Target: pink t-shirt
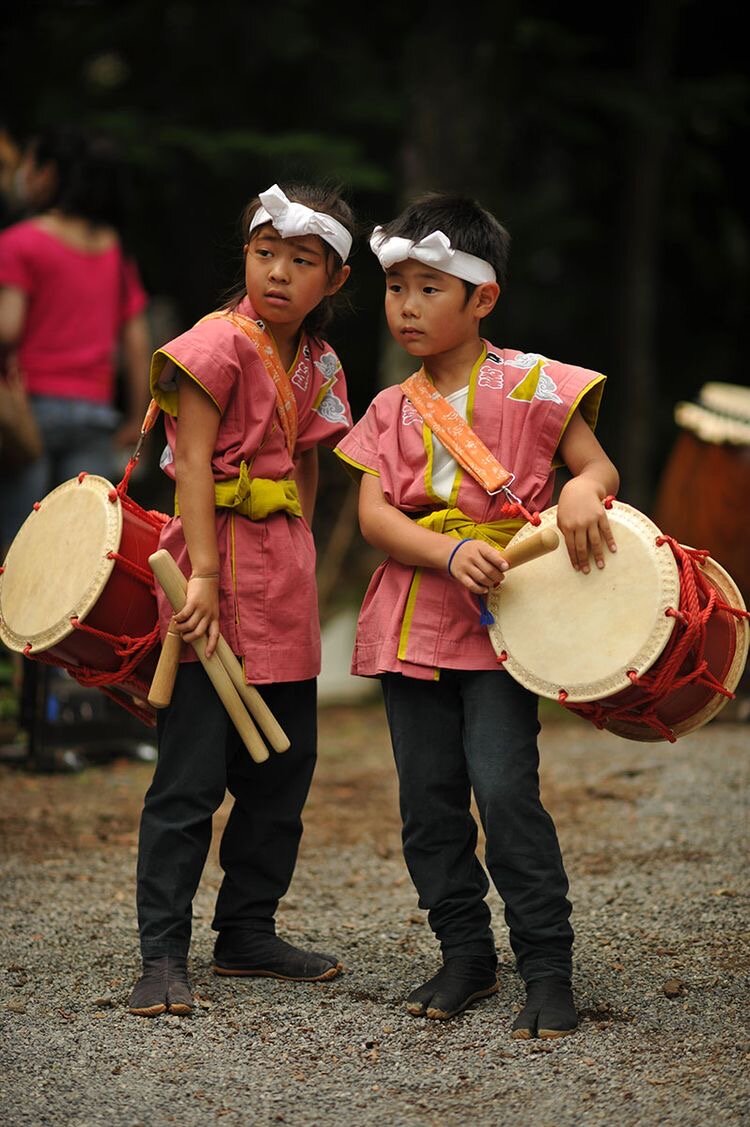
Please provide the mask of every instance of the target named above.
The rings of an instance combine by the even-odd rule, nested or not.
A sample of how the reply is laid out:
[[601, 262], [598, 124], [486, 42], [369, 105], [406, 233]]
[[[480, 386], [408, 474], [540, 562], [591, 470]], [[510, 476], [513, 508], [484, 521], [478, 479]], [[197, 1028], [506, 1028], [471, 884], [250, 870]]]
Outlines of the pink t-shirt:
[[90, 253], [77, 250], [50, 233], [32, 219], [15, 224], [0, 233], [0, 285], [17, 287], [27, 296], [28, 304], [22, 340], [19, 349], [19, 361], [29, 393], [79, 399], [110, 405], [114, 396], [114, 370], [117, 342], [122, 325], [145, 308], [147, 300], [135, 262], [125, 258], [117, 242], [102, 252]]

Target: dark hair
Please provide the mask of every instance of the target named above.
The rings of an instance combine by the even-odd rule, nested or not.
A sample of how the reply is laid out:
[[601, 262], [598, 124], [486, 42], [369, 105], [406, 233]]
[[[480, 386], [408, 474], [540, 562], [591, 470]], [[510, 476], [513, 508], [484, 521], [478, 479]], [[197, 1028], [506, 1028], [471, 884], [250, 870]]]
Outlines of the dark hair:
[[[354, 236], [355, 222], [352, 210], [342, 197], [340, 188], [331, 186], [296, 183], [287, 184], [281, 183], [280, 187], [290, 201], [302, 204], [312, 209], [332, 216]], [[303, 326], [310, 336], [321, 337], [330, 324], [341, 301], [338, 293], [325, 297], [305, 318]], [[242, 211], [239, 222], [242, 247], [256, 234], [249, 235], [249, 229], [252, 218], [261, 206], [260, 199], [255, 195]], [[344, 264], [340, 255], [325, 240], [321, 240], [329, 279], [333, 280]], [[225, 308], [235, 308], [246, 294], [244, 284], [229, 295]]]
[[127, 195], [125, 163], [113, 140], [105, 136], [88, 132], [73, 125], [42, 130], [31, 138], [27, 149], [38, 168], [51, 163], [55, 170], [55, 182], [51, 198], [46, 203], [46, 207], [57, 209], [66, 215], [83, 218], [96, 225], [111, 226], [122, 234], [127, 218]]
[[[493, 215], [472, 198], [448, 193], [433, 192], [422, 195], [413, 201], [394, 219], [382, 227], [386, 237], [402, 237], [417, 242], [434, 231], [441, 231], [448, 237], [453, 248], [487, 261], [494, 269], [501, 289], [505, 288], [511, 239], [508, 232]], [[476, 287], [471, 283], [464, 282], [469, 297]]]

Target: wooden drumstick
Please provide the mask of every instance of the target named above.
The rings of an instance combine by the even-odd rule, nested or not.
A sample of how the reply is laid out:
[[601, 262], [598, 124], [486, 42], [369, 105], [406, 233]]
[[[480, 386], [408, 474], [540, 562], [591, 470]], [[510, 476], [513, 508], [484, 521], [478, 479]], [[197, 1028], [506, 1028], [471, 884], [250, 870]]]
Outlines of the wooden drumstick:
[[289, 749], [290, 741], [269, 707], [255, 686], [248, 684], [245, 680], [242, 667], [226, 640], [220, 634], [216, 651], [238, 692], [273, 748], [276, 752], [281, 753]]
[[[249, 711], [275, 751], [281, 753], [289, 749], [290, 742], [271, 710], [255, 686], [246, 683], [241, 665], [231, 648], [221, 634], [216, 647], [216, 653], [227, 671], [233, 684]], [[181, 570], [175, 564], [174, 569], [167, 563], [168, 568], [174, 584], [179, 586], [183, 593], [183, 602], [187, 587], [187, 582]]]
[[[254, 760], [259, 763], [268, 759], [269, 752], [241, 699], [226, 669], [216, 653], [209, 658], [206, 654], [206, 639], [203, 635], [191, 643], [244, 744]], [[185, 578], [169, 552], [163, 548], [149, 556], [149, 563], [176, 614], [181, 610], [185, 602]]]
[[148, 697], [148, 703], [155, 709], [166, 708], [170, 703], [182, 647], [182, 637], [174, 628], [174, 618], [172, 618], [168, 631], [162, 644], [160, 657], [152, 680]]
[[517, 544], [501, 549], [502, 554], [511, 568], [535, 559], [555, 549], [559, 543], [559, 534], [553, 528], [544, 528], [531, 535], [526, 539]]

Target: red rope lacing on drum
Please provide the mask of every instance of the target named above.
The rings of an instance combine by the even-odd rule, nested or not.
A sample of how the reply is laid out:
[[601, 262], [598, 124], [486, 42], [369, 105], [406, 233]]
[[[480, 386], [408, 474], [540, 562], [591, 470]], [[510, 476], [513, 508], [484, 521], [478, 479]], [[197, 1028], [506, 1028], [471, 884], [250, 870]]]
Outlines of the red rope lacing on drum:
[[[133, 688], [145, 702], [150, 688], [149, 684], [134, 671], [146, 655], [159, 641], [158, 625], [150, 634], [137, 638], [110, 635], [87, 626], [76, 619], [71, 619], [71, 624], [76, 628], [109, 641], [116, 655], [127, 659], [117, 670], [102, 672], [87, 666], [71, 664], [58, 656], [53, 659], [46, 656], [44, 652], [31, 653], [28, 644], [23, 651], [24, 655], [41, 663], [61, 668], [82, 685], [96, 687], [116, 703], [150, 726], [154, 725], [153, 711], [145, 705], [141, 706], [132, 695]], [[116, 687], [126, 682], [128, 688], [118, 691]]]
[[[676, 734], [656, 715], [659, 705], [666, 695], [693, 683], [701, 683], [730, 699], [735, 697], [709, 670], [705, 652], [707, 623], [715, 612], [726, 612], [737, 618], [750, 618], [750, 612], [727, 604], [699, 568], [710, 555], [709, 551], [686, 548], [670, 536], [660, 535], [655, 542], [657, 547], [668, 544], [676, 559], [680, 582], [680, 608], [667, 608], [665, 615], [675, 618], [675, 627], [658, 663], [639, 676], [634, 670], [628, 673], [630, 681], [644, 695], [636, 707], [625, 705], [607, 707], [606, 698], [602, 701], [567, 703], [567, 694], [563, 689], [558, 696], [559, 703], [571, 711], [593, 722], [597, 728], [603, 729], [613, 720], [650, 727], [669, 742], [676, 742]], [[684, 669], [689, 656], [690, 670]]]
[[[154, 723], [153, 710], [145, 704], [151, 686], [135, 671], [151, 650], [159, 644], [160, 638], [158, 621], [148, 634], [137, 637], [111, 634], [93, 627], [75, 617], [70, 620], [74, 628], [106, 642], [122, 662], [118, 669], [111, 671], [102, 671], [83, 665], [74, 665], [58, 657], [50, 659], [42, 652], [32, 654], [30, 644], [23, 649], [24, 655], [44, 663], [65, 669], [80, 684], [97, 687], [115, 702], [151, 727]], [[109, 491], [108, 499], [113, 504], [119, 501], [123, 508], [158, 531], [169, 520], [166, 515], [156, 510], [145, 510], [128, 496], [127, 491], [131, 475], [139, 458], [143, 441], [158, 415], [158, 406], [152, 401], [146, 414], [137, 446], [126, 467], [121, 481]], [[155, 579], [151, 570], [135, 563], [116, 551], [111, 551], [106, 555], [138, 581], [144, 584], [151, 593], [155, 593]], [[132, 695], [133, 687], [144, 701], [142, 706]], [[80, 484], [88, 474], [84, 470], [76, 476]], [[127, 691], [117, 689], [127, 681]], [[38, 510], [39, 502], [33, 507]]]
[[514, 499], [510, 501], [506, 501], [501, 508], [501, 516], [508, 518], [520, 516], [534, 526], [538, 526], [541, 521], [541, 517], [538, 511], [528, 511], [519, 498], [512, 495]]

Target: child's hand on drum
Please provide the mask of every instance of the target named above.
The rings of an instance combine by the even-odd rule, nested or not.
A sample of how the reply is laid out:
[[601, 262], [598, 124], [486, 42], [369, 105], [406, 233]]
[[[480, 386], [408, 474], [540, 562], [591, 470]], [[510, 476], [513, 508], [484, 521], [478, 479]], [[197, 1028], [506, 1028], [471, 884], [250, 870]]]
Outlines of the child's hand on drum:
[[449, 573], [473, 594], [486, 595], [491, 588], [499, 586], [509, 565], [498, 549], [483, 540], [469, 539], [454, 545], [448, 567]]
[[186, 642], [191, 643], [201, 636], [206, 635], [206, 656], [210, 657], [213, 653], [218, 641], [220, 630], [219, 607], [219, 583], [218, 576], [193, 576], [188, 581], [185, 605], [174, 618], [176, 628]]
[[564, 537], [572, 566], [586, 574], [590, 571], [589, 558], [593, 555], [597, 568], [605, 567], [604, 544], [613, 554], [617, 549], [604, 506], [596, 486], [592, 481], [584, 477], [575, 477], [564, 486], [559, 497], [557, 521], [560, 530]]

